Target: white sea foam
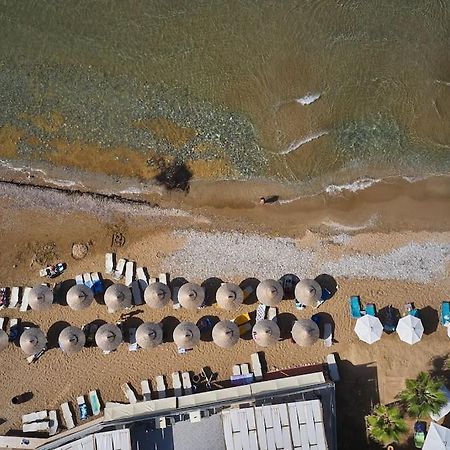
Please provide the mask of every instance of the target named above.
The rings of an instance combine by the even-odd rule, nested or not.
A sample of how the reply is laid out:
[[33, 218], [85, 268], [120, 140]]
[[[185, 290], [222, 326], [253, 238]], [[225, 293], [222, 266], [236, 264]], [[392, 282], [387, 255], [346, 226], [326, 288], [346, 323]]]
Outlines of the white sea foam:
[[444, 84], [442, 85], [450, 86], [450, 82], [436, 79], [435, 82], [439, 84]]
[[296, 102], [300, 104], [305, 106], [311, 104], [316, 101], [321, 97], [321, 93], [307, 93], [307, 94], [300, 98], [296, 99]]
[[359, 225], [348, 225], [333, 221], [327, 220], [329, 221], [323, 221], [322, 224], [334, 230], [339, 231], [345, 231], [350, 232], [361, 231], [366, 229], [375, 225], [378, 219], [378, 215], [374, 214], [365, 222]]
[[281, 155], [285, 155], [291, 153], [291, 152], [296, 150], [302, 146], [312, 141], [321, 137], [321, 136], [329, 134], [329, 130], [324, 130], [309, 134], [305, 136], [290, 143], [288, 147], [284, 150], [280, 152]]
[[351, 183], [339, 185], [330, 185], [326, 187], [325, 192], [331, 195], [336, 195], [340, 194], [345, 191], [355, 192], [366, 189], [377, 183], [381, 182], [383, 180], [381, 179], [363, 178], [365, 179], [360, 179], [355, 181]]

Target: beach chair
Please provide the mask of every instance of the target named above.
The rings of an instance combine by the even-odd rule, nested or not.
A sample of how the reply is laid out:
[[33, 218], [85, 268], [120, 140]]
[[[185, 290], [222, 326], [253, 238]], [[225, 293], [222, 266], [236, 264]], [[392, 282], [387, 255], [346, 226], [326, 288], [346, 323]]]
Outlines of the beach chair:
[[131, 284], [131, 288], [133, 303], [136, 305], [142, 305], [143, 303], [143, 297], [140, 285], [140, 281], [138, 280], [134, 280]]
[[88, 417], [88, 408], [83, 395], [78, 397], [77, 398], [77, 403], [79, 412], [80, 420], [86, 420]]
[[159, 282], [163, 283], [164, 284], [168, 285], [168, 274], [166, 273], [160, 273], [159, 276]]
[[8, 291], [9, 289], [5, 287], [1, 288], [0, 289], [0, 310], [3, 309], [8, 308], [9, 306], [9, 295]]
[[252, 327], [250, 321], [250, 315], [247, 313], [245, 313], [240, 315], [234, 319], [235, 324], [238, 325], [239, 329], [240, 335], [241, 336], [245, 335], [247, 332], [251, 331]]
[[91, 273], [91, 278], [93, 285], [92, 284], [92, 289], [94, 294], [100, 294], [104, 292], [104, 285], [99, 273], [98, 272], [95, 272]]
[[156, 377], [156, 383], [157, 395], [159, 399], [166, 398], [166, 384], [163, 376], [160, 375]]
[[31, 355], [26, 358], [29, 364], [36, 362], [46, 351], [47, 349], [45, 346], [45, 348], [38, 352], [38, 353]]
[[187, 395], [192, 394], [192, 384], [189, 372], [183, 372], [182, 375], [182, 383], [184, 391], [184, 394]]
[[154, 283], [158, 281], [159, 280], [155, 277], [150, 277], [149, 279], [149, 283]]
[[83, 284], [89, 288], [92, 289], [93, 285], [93, 280], [92, 282], [91, 274], [89, 273], [84, 273], [83, 276]]
[[387, 311], [384, 319], [382, 322], [384, 331], [388, 333], [391, 333], [395, 331], [398, 322], [398, 318], [397, 318], [393, 308], [392, 309], [392, 305], [387, 306]]
[[114, 254], [112, 253], [106, 253], [105, 256], [105, 273], [111, 275], [114, 273]]
[[136, 277], [140, 288], [142, 292], [144, 292], [148, 285], [148, 279], [146, 275], [143, 267], [138, 267], [136, 270]]
[[450, 302], [446, 301], [443, 301], [441, 305], [441, 309], [440, 314], [441, 324], [444, 326], [448, 326], [450, 323]]
[[75, 276], [75, 282], [77, 285], [81, 285], [84, 284], [83, 275], [81, 274], [79, 274]]
[[172, 382], [175, 396], [181, 396], [182, 394], [182, 382], [180, 377], [180, 373], [178, 371], [172, 373]]
[[405, 305], [405, 309], [406, 315], [411, 315], [417, 317], [419, 316], [419, 311], [418, 309], [414, 307], [414, 303], [408, 303], [406, 304]]
[[96, 416], [100, 414], [101, 408], [100, 402], [98, 396], [97, 390], [93, 390], [89, 392], [88, 396], [91, 409], [93, 415]]
[[125, 267], [125, 285], [130, 286], [131, 286], [132, 283], [134, 278], [135, 272], [135, 262], [133, 261], [127, 261]]
[[253, 353], [252, 355], [251, 353], [251, 358], [252, 370], [256, 381], [258, 381], [262, 380], [263, 376], [262, 371], [262, 366], [260, 360], [259, 353]]
[[22, 424], [31, 423], [33, 422], [45, 420], [49, 418], [47, 410], [43, 410], [41, 411], [35, 412], [23, 415], [22, 418]]
[[149, 380], [142, 380], [141, 383], [141, 388], [142, 396], [144, 401], [150, 401], [151, 399], [151, 389], [150, 385]]
[[53, 410], [49, 411], [49, 436], [52, 436], [56, 434], [58, 430], [59, 423], [58, 422], [57, 414], [56, 410]]
[[242, 375], [246, 375], [250, 374], [249, 366], [248, 363], [242, 363], [244, 364], [240, 364], [241, 369], [241, 373]]
[[181, 305], [178, 300], [178, 293], [180, 288], [178, 287], [174, 287], [172, 293], [173, 310], [174, 309], [180, 309], [181, 307]]
[[266, 305], [262, 304], [259, 304], [256, 310], [256, 316], [255, 321], [257, 322], [266, 318], [266, 311], [268, 307]]
[[129, 351], [137, 351], [139, 347], [136, 341], [136, 328], [129, 328], [128, 331], [129, 342], [129, 346], [128, 347]]
[[23, 312], [27, 311], [29, 303], [28, 300], [29, 292], [30, 292], [32, 288], [28, 287], [25, 287], [23, 290], [22, 298], [21, 302], [20, 311]]
[[125, 267], [127, 260], [122, 258], [117, 262], [117, 264], [116, 268], [112, 276], [116, 281], [119, 281], [123, 276]]
[[137, 403], [137, 399], [136, 396], [129, 383], [126, 383], [121, 385], [121, 388], [125, 396], [130, 404], [134, 404]]
[[12, 287], [11, 292], [11, 296], [9, 306], [11, 308], [15, 308], [18, 306], [19, 302], [19, 297], [20, 291], [19, 287]]
[[67, 429], [71, 429], [75, 427], [73, 416], [73, 414], [68, 403], [67, 402], [62, 404], [61, 403], [61, 408], [65, 424]]
[[241, 375], [241, 367], [238, 363], [237, 365], [233, 365], [232, 370], [232, 375]]
[[336, 361], [335, 355], [333, 353], [328, 355], [327, 354], [326, 360], [330, 377], [333, 382], [337, 382], [341, 380], [340, 379], [338, 368]]
[[368, 303], [365, 308], [365, 312], [367, 315], [376, 316], [376, 308], [374, 303]]
[[358, 318], [362, 317], [361, 310], [361, 305], [359, 296], [351, 296], [349, 301], [351, 317], [354, 319], [358, 319]]
[[332, 345], [333, 336], [332, 331], [332, 325], [330, 322], [326, 322], [325, 324], [324, 322], [323, 332], [324, 346], [327, 347], [331, 347]]
[[45, 420], [39, 422], [27, 423], [23, 425], [22, 429], [24, 433], [45, 432], [49, 432], [50, 429], [49, 420]]
[[272, 320], [276, 323], [277, 323], [278, 309], [277, 307], [269, 307], [267, 311], [267, 318], [268, 320]]

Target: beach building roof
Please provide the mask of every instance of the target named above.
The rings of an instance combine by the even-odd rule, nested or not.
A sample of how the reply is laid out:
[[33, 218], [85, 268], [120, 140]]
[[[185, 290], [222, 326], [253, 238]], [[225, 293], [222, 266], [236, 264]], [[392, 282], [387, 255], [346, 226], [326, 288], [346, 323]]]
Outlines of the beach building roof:
[[38, 353], [46, 347], [47, 341], [45, 334], [38, 328], [33, 327], [27, 329], [21, 334], [20, 341], [20, 346], [24, 353], [30, 356]]
[[198, 327], [194, 323], [188, 322], [182, 322], [177, 325], [173, 333], [173, 338], [175, 342], [179, 348], [190, 349], [199, 343], [200, 339], [200, 331]]
[[106, 289], [104, 297], [105, 304], [106, 304], [109, 312], [116, 312], [132, 306], [132, 297], [131, 290], [126, 286], [122, 284], [113, 284]]
[[354, 329], [360, 340], [361, 340], [369, 344], [372, 344], [380, 339], [382, 335], [383, 331], [383, 327], [378, 317], [367, 314], [359, 318], [358, 318]]
[[216, 293], [216, 300], [218, 305], [222, 308], [228, 310], [237, 310], [243, 302], [244, 298], [244, 294], [242, 289], [237, 285], [233, 283], [223, 283], [219, 288]]
[[314, 321], [310, 319], [298, 319], [294, 324], [291, 333], [294, 340], [298, 345], [303, 346], [310, 346], [314, 344], [319, 339], [320, 333], [318, 325]]
[[423, 450], [450, 450], [450, 429], [435, 423], [431, 422], [423, 447]]
[[30, 290], [28, 298], [29, 302], [29, 306], [34, 310], [46, 310], [50, 308], [53, 302], [53, 293], [51, 289], [46, 285], [38, 285]]
[[5, 331], [0, 329], [0, 351], [4, 350], [8, 345], [9, 339], [8, 335]]
[[269, 279], [263, 281], [259, 283], [256, 289], [256, 295], [259, 301], [263, 304], [267, 306], [277, 306], [281, 301], [283, 297], [283, 289], [280, 282], [275, 280]]
[[264, 347], [268, 347], [274, 344], [279, 340], [280, 336], [280, 330], [277, 324], [272, 320], [263, 319], [258, 321], [254, 326], [252, 330], [252, 334], [253, 338], [257, 345]]
[[66, 298], [67, 303], [71, 309], [76, 310], [82, 310], [88, 308], [94, 300], [94, 295], [92, 289], [83, 284], [76, 284], [69, 289], [67, 293]]
[[62, 330], [59, 336], [58, 341], [60, 348], [66, 353], [74, 353], [80, 351], [84, 346], [86, 341], [86, 337], [84, 332], [80, 328], [72, 326], [69, 326]]
[[171, 297], [171, 293], [169, 288], [166, 284], [159, 282], [154, 282], [149, 284], [146, 288], [144, 292], [144, 299], [146, 303], [149, 307], [157, 309], [162, 308], [170, 301]]
[[161, 344], [163, 339], [163, 331], [161, 325], [158, 323], [148, 322], [144, 322], [137, 328], [136, 333], [136, 341], [138, 345], [142, 348], [152, 348], [156, 346]]
[[239, 328], [233, 321], [228, 320], [224, 320], [217, 323], [214, 327], [212, 331], [212, 336], [214, 343], [220, 347], [225, 348], [229, 348], [235, 345], [239, 340], [240, 335]]
[[398, 322], [396, 329], [399, 337], [402, 341], [412, 345], [420, 341], [424, 332], [424, 328], [422, 322], [419, 318], [412, 315], [408, 315], [401, 318]]
[[181, 286], [178, 292], [178, 300], [182, 307], [189, 309], [196, 309], [202, 306], [204, 302], [205, 296], [205, 292], [204, 288], [194, 283], [186, 283]]
[[122, 341], [122, 333], [120, 329], [117, 325], [113, 324], [105, 324], [100, 326], [95, 335], [95, 340], [98, 347], [104, 351], [111, 351], [115, 350], [119, 346]]
[[321, 299], [322, 291], [321, 287], [318, 282], [312, 279], [304, 279], [296, 284], [295, 291], [295, 298], [302, 304], [309, 306], [316, 306]]

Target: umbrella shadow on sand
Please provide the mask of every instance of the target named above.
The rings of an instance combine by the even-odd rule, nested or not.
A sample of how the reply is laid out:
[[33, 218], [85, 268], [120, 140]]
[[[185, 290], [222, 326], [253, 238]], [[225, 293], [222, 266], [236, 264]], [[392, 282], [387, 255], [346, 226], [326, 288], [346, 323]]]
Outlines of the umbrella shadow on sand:
[[213, 277], [206, 279], [201, 285], [205, 290], [205, 301], [206, 305], [211, 305], [216, 302], [216, 295], [217, 291], [223, 282], [223, 280], [219, 278], [215, 277]]
[[285, 313], [280, 313], [277, 317], [277, 322], [280, 329], [280, 338], [281, 340], [290, 339], [291, 337], [291, 331], [293, 326], [297, 319], [295, 315], [291, 313], [283, 312]]
[[68, 290], [75, 285], [75, 280], [71, 279], [57, 283], [55, 286], [53, 290], [54, 299], [54, 303], [61, 304], [59, 305], [67, 306], [67, 301], [66, 299]]
[[[242, 281], [239, 284], [240, 288], [244, 291], [244, 300], [243, 304], [249, 305], [257, 302], [256, 291], [257, 286], [260, 282], [261, 281], [256, 278], [254, 278], [250, 277], [252, 278], [247, 278]], [[247, 296], [246, 298], [246, 292], [250, 292]]]
[[48, 345], [48, 349], [56, 348], [60, 348], [59, 347], [58, 339], [61, 332], [66, 328], [70, 326], [71, 326], [68, 322], [62, 321], [58, 321], [50, 326], [50, 327], [47, 334]]
[[320, 274], [314, 279], [319, 284], [322, 289], [322, 299], [327, 300], [331, 299], [336, 293], [338, 289], [338, 284], [334, 277], [328, 274]]
[[180, 322], [176, 317], [172, 316], [168, 316], [164, 318], [160, 321], [163, 331], [163, 342], [174, 342], [173, 337], [173, 333], [175, 329]]
[[424, 334], [428, 335], [434, 333], [437, 329], [439, 322], [439, 315], [437, 310], [429, 306], [420, 309], [419, 316], [422, 322], [424, 329]]

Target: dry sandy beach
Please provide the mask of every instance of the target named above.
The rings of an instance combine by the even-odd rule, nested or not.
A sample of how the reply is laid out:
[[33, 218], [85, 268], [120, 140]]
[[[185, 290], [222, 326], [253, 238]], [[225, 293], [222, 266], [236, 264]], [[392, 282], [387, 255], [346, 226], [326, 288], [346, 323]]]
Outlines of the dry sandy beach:
[[[2, 183], [0, 187], [1, 229], [0, 279], [3, 286], [33, 286], [40, 282], [37, 270], [47, 262], [67, 261], [67, 271], [55, 281], [60, 282], [87, 271], [104, 271], [104, 253], [111, 250], [146, 267], [153, 276], [165, 271], [173, 278], [180, 277], [199, 283], [221, 280], [240, 282], [247, 278], [278, 278], [287, 273], [295, 273], [301, 278], [327, 273], [335, 278], [340, 287], [335, 295], [318, 309], [295, 310], [293, 300], [284, 300], [279, 308], [283, 340], [269, 349], [258, 348], [248, 335], [230, 350], [222, 350], [206, 340], [185, 355], [178, 355], [174, 342], [166, 342], [155, 349], [129, 352], [126, 343], [111, 355], [105, 355], [97, 348], [87, 348], [72, 356], [64, 355], [57, 347], [57, 334], [67, 324], [78, 326], [94, 320], [115, 323], [120, 314], [108, 314], [104, 304], [97, 303], [84, 311], [73, 311], [66, 305], [54, 305], [50, 311], [40, 312], [3, 309], [0, 317], [21, 318], [24, 324], [35, 324], [48, 334], [51, 349], [36, 363], [29, 365], [20, 349], [12, 344], [0, 356], [0, 374], [3, 384], [0, 394], [0, 434], [20, 430], [22, 414], [41, 409], [58, 408], [63, 401], [75, 401], [77, 396], [98, 388], [103, 401], [125, 401], [119, 385], [129, 381], [139, 392], [140, 380], [164, 374], [170, 387], [171, 372], [182, 370], [198, 373], [203, 366], [210, 366], [221, 381], [229, 378], [233, 364], [249, 362], [251, 353], [263, 349], [269, 371], [320, 362], [332, 351], [339, 354], [342, 381], [337, 388], [337, 411], [340, 448], [353, 449], [370, 448], [365, 436], [364, 416], [375, 403], [391, 403], [407, 378], [429, 369], [448, 375], [442, 368], [442, 359], [450, 353], [449, 340], [438, 319], [439, 304], [449, 296], [450, 282], [448, 277], [450, 254], [449, 212], [443, 208], [447, 192], [429, 203], [415, 195], [391, 198], [379, 193], [370, 201], [360, 201], [351, 196], [336, 199], [329, 209], [310, 205], [311, 215], [293, 207], [286, 212], [280, 204], [259, 206], [246, 199], [244, 203], [225, 207], [209, 202], [194, 206], [197, 189], [194, 184], [190, 195], [174, 193], [160, 196], [159, 207], [105, 198]], [[413, 346], [401, 342], [396, 335], [384, 335], [380, 341], [370, 346], [358, 340], [349, 314], [348, 297], [359, 293], [363, 303], [374, 302], [379, 310], [390, 304], [403, 311], [404, 304], [413, 301], [421, 310], [426, 333], [421, 342]], [[334, 345], [325, 349], [322, 339], [311, 348], [300, 348], [287, 338], [294, 317], [308, 317], [317, 312], [334, 323]], [[168, 331], [179, 320], [196, 321], [207, 314], [228, 320], [238, 315], [220, 309], [214, 304], [196, 312], [172, 309], [152, 310], [145, 306], [135, 308], [136, 313], [126, 326], [148, 321], [163, 321]], [[72, 243], [86, 243], [90, 250], [84, 259], [77, 261], [71, 257]], [[11, 397], [25, 391], [33, 391], [33, 400], [18, 406], [10, 406]], [[252, 295], [239, 312], [254, 311], [258, 303]], [[113, 233], [121, 233], [125, 238], [124, 246], [113, 246]], [[391, 209], [394, 205], [407, 213], [403, 220]], [[214, 193], [204, 188], [204, 199]], [[261, 188], [250, 187], [253, 196]], [[425, 227], [425, 214], [430, 219]], [[408, 221], [408, 215], [417, 219]]]

